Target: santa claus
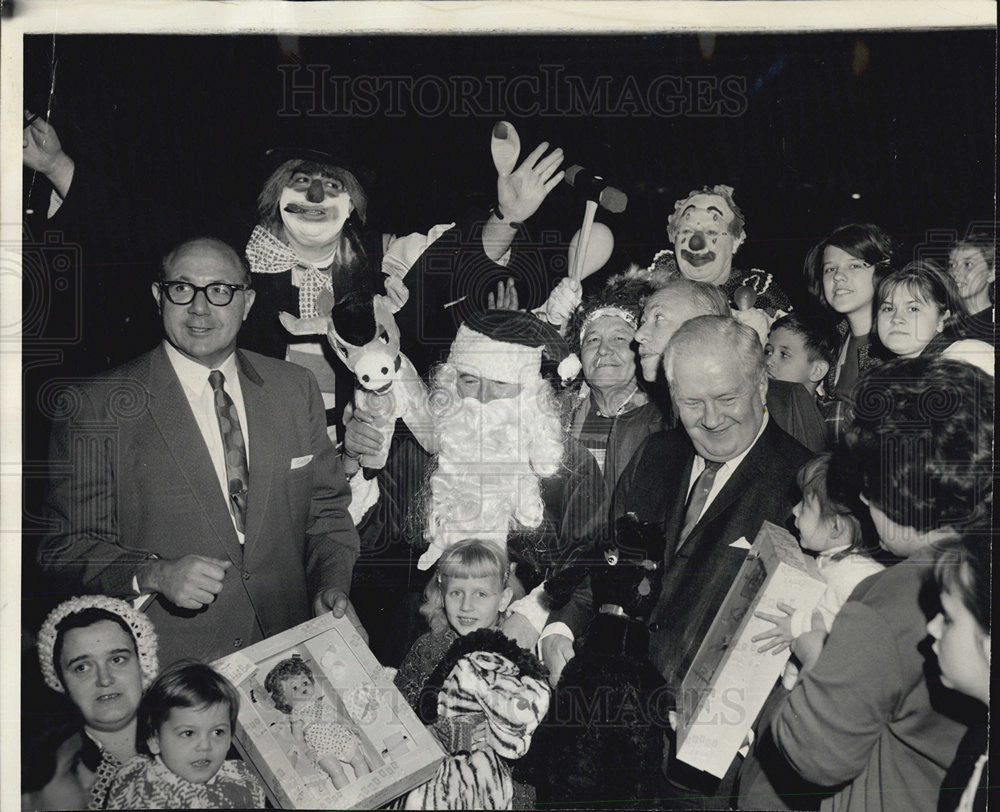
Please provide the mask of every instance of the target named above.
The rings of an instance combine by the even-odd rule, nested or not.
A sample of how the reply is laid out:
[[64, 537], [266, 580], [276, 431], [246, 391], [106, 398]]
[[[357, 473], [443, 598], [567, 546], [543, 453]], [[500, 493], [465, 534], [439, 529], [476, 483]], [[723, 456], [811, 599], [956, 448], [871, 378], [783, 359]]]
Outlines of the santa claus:
[[[436, 419], [436, 466], [429, 478], [423, 503], [424, 537], [429, 546], [418, 561], [418, 569], [428, 569], [448, 546], [464, 538], [490, 539], [507, 546], [520, 585], [528, 592], [573, 560], [576, 553], [604, 531], [607, 509], [607, 496], [602, 474], [592, 455], [564, 429], [552, 378], [572, 378], [579, 370], [579, 360], [570, 355], [565, 340], [549, 325], [527, 313], [497, 310], [473, 315], [461, 325], [446, 362], [437, 368], [432, 382], [431, 409]], [[544, 620], [522, 604], [536, 629], [540, 629]]]

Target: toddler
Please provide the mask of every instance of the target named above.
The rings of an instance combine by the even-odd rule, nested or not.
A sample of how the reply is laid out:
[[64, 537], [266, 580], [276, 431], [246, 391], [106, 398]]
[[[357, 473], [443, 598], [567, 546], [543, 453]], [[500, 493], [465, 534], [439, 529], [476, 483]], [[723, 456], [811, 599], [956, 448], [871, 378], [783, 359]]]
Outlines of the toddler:
[[796, 312], [777, 319], [772, 325], [765, 348], [768, 375], [770, 379], [802, 384], [814, 397], [820, 383], [828, 373], [834, 360], [834, 339], [831, 331], [825, 328], [819, 314], [808, 322]]
[[143, 695], [138, 708], [137, 742], [140, 753], [121, 768], [109, 790], [107, 809], [151, 809], [196, 808], [221, 809], [264, 808], [264, 788], [243, 761], [226, 760], [239, 708], [239, 695], [232, 684], [208, 665], [182, 660], [162, 672]]
[[[938, 548], [935, 558], [934, 580], [940, 593], [940, 612], [928, 623], [927, 630], [934, 640], [933, 650], [938, 660], [941, 683], [982, 703], [981, 712], [989, 705], [990, 679], [991, 576], [990, 571], [990, 540], [987, 534], [968, 536]], [[955, 761], [949, 769], [942, 787], [939, 810], [962, 810], [985, 809], [987, 778], [986, 772], [988, 739], [986, 715], [981, 713], [981, 723], [972, 725], [960, 744]]]
[[[789, 647], [801, 667], [809, 668], [818, 657], [826, 634], [832, 626], [834, 618], [858, 583], [885, 568], [871, 557], [877, 547], [866, 538], [859, 516], [864, 515], [860, 501], [855, 510], [849, 496], [836, 494], [830, 475], [832, 455], [825, 452], [809, 460], [798, 472], [797, 482], [803, 497], [792, 509], [802, 548], [816, 556], [816, 562], [828, 586], [813, 611], [794, 610], [786, 604], [778, 603], [781, 615], [758, 613], [759, 617], [774, 623], [774, 629], [753, 637], [753, 641], [767, 641], [759, 648], [761, 652], [771, 650], [775, 655]], [[798, 679], [799, 667], [790, 659], [783, 677], [783, 686], [790, 691]]]
[[291, 733], [307, 749], [316, 763], [331, 779], [337, 790], [351, 783], [343, 764], [350, 764], [356, 778], [371, 772], [372, 768], [358, 735], [350, 724], [344, 724], [334, 705], [317, 692], [314, 677], [310, 668], [300, 657], [293, 656], [277, 663], [266, 676], [264, 686], [272, 698], [277, 709], [290, 717]]

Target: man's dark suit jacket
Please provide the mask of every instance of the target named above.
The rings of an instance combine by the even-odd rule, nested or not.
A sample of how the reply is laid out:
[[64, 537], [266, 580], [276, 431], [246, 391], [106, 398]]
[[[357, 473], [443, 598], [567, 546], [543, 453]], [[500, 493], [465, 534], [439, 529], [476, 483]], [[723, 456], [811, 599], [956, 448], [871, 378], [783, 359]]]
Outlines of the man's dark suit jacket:
[[172, 560], [192, 553], [230, 561], [219, 596], [199, 611], [181, 609], [158, 594], [146, 609], [158, 633], [161, 666], [183, 656], [212, 660], [311, 618], [311, 602], [322, 589], [336, 587], [348, 592], [360, 541], [347, 509], [351, 496], [339, 460], [327, 435], [322, 400], [314, 377], [301, 367], [248, 352], [236, 353], [249, 437], [250, 476], [245, 544], [240, 544], [210, 456], [180, 382], [162, 346], [101, 377], [73, 386], [65, 393], [66, 419], [55, 421], [50, 458], [54, 473], [47, 504], [51, 530], [38, 549], [39, 562], [56, 589], [134, 598], [132, 582], [138, 565], [153, 555]]
[[[653, 434], [640, 447], [621, 476], [614, 496], [613, 517], [632, 512], [641, 520], [661, 525], [665, 539], [663, 590], [650, 619], [650, 658], [672, 688], [677, 690], [748, 551], [730, 546], [742, 537], [751, 544], [766, 519], [783, 526], [799, 496], [795, 481], [798, 467], [812, 456], [808, 450], [771, 421], [678, 550], [695, 450], [683, 427]], [[550, 620], [566, 622], [579, 638], [593, 613], [586, 583], [562, 612], [554, 613]]]

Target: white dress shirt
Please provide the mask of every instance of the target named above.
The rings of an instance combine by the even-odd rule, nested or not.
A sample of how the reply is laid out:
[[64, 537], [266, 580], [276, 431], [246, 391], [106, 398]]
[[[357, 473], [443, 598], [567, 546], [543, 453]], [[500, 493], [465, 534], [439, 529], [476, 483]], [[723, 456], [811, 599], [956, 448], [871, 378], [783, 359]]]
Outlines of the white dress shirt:
[[[209, 368], [188, 358], [167, 342], [163, 342], [169, 360], [179, 379], [213, 463], [221, 491], [232, 516], [231, 502], [221, 433], [215, 408], [213, 391], [208, 379], [211, 371], [217, 368], [225, 377], [224, 388], [234, 402], [246, 446], [248, 469], [250, 464], [249, 453], [249, 439], [245, 408], [234, 352], [220, 366]], [[237, 530], [239, 542], [244, 544], [244, 534]]]
[[[769, 416], [765, 409], [762, 423], [753, 441], [744, 452], [722, 464], [718, 470], [701, 512], [697, 518], [700, 519], [731, 477], [746, 456], [759, 440], [768, 423]], [[706, 465], [705, 459], [696, 453], [693, 462], [691, 476], [688, 486], [686, 502], [690, 497], [691, 491], [698, 478], [705, 469]], [[678, 549], [684, 540], [680, 539]]]
[[[744, 452], [723, 464], [718, 470], [712, 487], [708, 495], [704, 506], [699, 516], [699, 520], [733, 474], [746, 456], [759, 440], [768, 423], [769, 416], [765, 408], [761, 425], [753, 441]], [[562, 634], [571, 640], [575, 639], [572, 630], [564, 622], [555, 622], [545, 626], [539, 638], [537, 652], [541, 656], [541, 640], [553, 634]], [[698, 478], [705, 468], [705, 459], [696, 453], [694, 458], [691, 475], [687, 490], [687, 497], [690, 497], [691, 490]], [[684, 541], [679, 539], [678, 549]]]

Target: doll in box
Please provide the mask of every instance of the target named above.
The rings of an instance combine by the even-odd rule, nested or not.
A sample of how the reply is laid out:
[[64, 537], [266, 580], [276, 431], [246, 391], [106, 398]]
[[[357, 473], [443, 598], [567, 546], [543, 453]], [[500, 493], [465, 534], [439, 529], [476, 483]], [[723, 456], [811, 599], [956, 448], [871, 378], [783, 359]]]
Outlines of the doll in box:
[[344, 766], [350, 765], [356, 778], [371, 772], [372, 768], [359, 737], [351, 725], [345, 723], [333, 704], [317, 691], [314, 677], [310, 668], [300, 657], [293, 656], [277, 663], [267, 675], [264, 685], [278, 710], [289, 716], [292, 736], [308, 750], [318, 767], [329, 776], [337, 790], [352, 782]]

